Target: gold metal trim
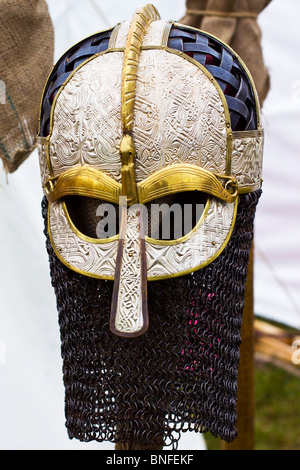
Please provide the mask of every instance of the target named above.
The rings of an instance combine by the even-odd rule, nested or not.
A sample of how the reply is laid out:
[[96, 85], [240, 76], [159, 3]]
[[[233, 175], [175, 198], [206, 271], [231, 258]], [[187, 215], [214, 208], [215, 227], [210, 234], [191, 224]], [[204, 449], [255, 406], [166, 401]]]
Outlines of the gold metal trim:
[[[53, 176], [53, 171], [50, 156], [50, 132], [46, 139], [45, 148], [45, 153], [48, 170], [50, 176]], [[50, 122], [51, 124], [51, 121]]]
[[135, 173], [135, 168], [134, 161], [136, 152], [135, 150], [135, 146], [132, 135], [125, 134], [121, 142], [120, 147], [120, 154], [122, 166], [121, 173], [121, 181], [122, 179], [121, 192], [122, 196], [127, 197], [128, 204], [132, 204], [136, 203], [138, 199], [137, 194], [137, 189]]
[[[186, 191], [192, 191], [196, 190], [204, 192], [224, 201], [230, 203], [234, 201], [237, 196], [238, 191], [237, 186], [237, 180], [232, 176], [215, 174], [201, 167], [189, 164], [176, 164], [161, 169], [157, 171], [144, 180], [138, 183], [139, 202], [143, 204], [154, 199], [160, 198], [171, 194]], [[218, 178], [228, 180], [224, 188]], [[230, 184], [234, 191], [230, 193], [227, 189]]]
[[133, 126], [133, 116], [135, 97], [138, 65], [141, 48], [144, 36], [147, 28], [151, 22], [160, 19], [160, 15], [154, 6], [148, 3], [146, 6], [136, 11], [130, 24], [125, 47], [122, 74], [122, 86], [121, 95], [122, 109], [121, 113], [123, 133], [131, 135]]
[[121, 173], [122, 179], [122, 187], [121, 192], [123, 196], [126, 196], [129, 204], [137, 203], [137, 192], [134, 161], [135, 157], [135, 145], [132, 137], [134, 117], [134, 109], [136, 89], [138, 65], [140, 56], [142, 43], [148, 27], [153, 21], [160, 19], [160, 16], [154, 5], [148, 4], [146, 6], [136, 11], [130, 24], [125, 47], [122, 72], [121, 99], [121, 121], [123, 134], [124, 136], [120, 146], [120, 152], [122, 167]]
[[84, 196], [106, 200], [106, 201], [118, 204], [119, 200], [121, 185], [112, 178], [103, 172], [97, 169], [87, 165], [73, 167], [57, 177], [51, 177], [46, 181], [45, 188], [45, 193], [49, 201], [53, 202], [67, 195], [73, 195]]

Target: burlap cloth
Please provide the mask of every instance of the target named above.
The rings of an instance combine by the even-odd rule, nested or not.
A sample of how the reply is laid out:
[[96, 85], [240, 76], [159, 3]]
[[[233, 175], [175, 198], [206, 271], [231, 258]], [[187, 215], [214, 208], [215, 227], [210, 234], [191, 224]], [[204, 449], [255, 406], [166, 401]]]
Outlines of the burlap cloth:
[[38, 131], [38, 124], [39, 110], [42, 92], [49, 73], [53, 65], [54, 35], [53, 27], [46, 2], [42, 0], [0, 0], [0, 134], [0, 154], [6, 171], [11, 173], [15, 171], [19, 166], [30, 154], [34, 148], [35, 138]]
[[270, 78], [266, 67], [264, 61], [261, 43], [261, 33], [260, 28], [257, 22], [257, 16], [272, 0], [186, 0], [186, 14], [179, 22], [183, 24], [198, 28], [211, 34], [222, 40], [231, 47], [241, 58], [245, 63], [253, 77], [258, 94], [261, 106], [262, 106], [270, 87]]

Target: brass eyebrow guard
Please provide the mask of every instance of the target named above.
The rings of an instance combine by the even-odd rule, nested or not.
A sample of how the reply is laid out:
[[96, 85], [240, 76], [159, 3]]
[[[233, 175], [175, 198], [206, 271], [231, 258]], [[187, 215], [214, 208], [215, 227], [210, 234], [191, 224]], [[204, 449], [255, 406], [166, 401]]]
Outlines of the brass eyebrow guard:
[[[137, 184], [138, 201], [133, 201], [143, 204], [152, 200], [157, 199], [172, 194], [185, 191], [201, 191], [211, 195], [225, 202], [232, 203], [236, 199], [238, 192], [238, 186], [236, 178], [232, 176], [215, 174], [209, 171], [197, 166], [186, 164], [176, 164], [159, 170], [141, 182]], [[68, 170], [57, 177], [50, 177], [47, 181], [44, 189], [49, 202], [53, 202], [67, 195], [77, 195], [95, 198], [118, 204], [121, 193], [121, 184], [117, 182], [105, 173], [95, 168], [85, 165]], [[226, 181], [225, 188], [220, 181], [220, 179]], [[127, 205], [131, 205], [129, 200]]]
[[68, 170], [57, 177], [50, 177], [47, 181], [44, 188], [48, 201], [53, 202], [65, 196], [70, 195], [86, 196], [99, 199], [118, 204], [121, 185], [105, 173], [97, 169], [87, 165], [78, 166]]
[[[141, 182], [137, 184], [138, 201], [132, 201], [143, 204], [152, 200], [156, 199], [179, 192], [196, 190], [204, 192], [228, 203], [234, 202], [238, 193], [238, 186], [236, 178], [232, 176], [215, 174], [200, 167], [188, 164], [176, 164], [159, 170]], [[121, 184], [103, 172], [95, 168], [85, 165], [68, 170], [57, 177], [50, 177], [47, 181], [44, 189], [49, 202], [53, 202], [67, 195], [74, 195], [85, 196], [99, 199], [118, 204], [121, 193]], [[225, 188], [220, 181], [222, 179], [226, 181]], [[131, 205], [129, 200], [127, 205]]]
[[[198, 166], [187, 164], [176, 164], [162, 169], [156, 172], [138, 184], [139, 202], [143, 204], [152, 200], [166, 196], [174, 193], [186, 191], [191, 191], [195, 190], [204, 192], [224, 201], [230, 203], [236, 199], [238, 192], [238, 186], [236, 178], [231, 176], [215, 174]], [[219, 179], [227, 180], [224, 188]]]

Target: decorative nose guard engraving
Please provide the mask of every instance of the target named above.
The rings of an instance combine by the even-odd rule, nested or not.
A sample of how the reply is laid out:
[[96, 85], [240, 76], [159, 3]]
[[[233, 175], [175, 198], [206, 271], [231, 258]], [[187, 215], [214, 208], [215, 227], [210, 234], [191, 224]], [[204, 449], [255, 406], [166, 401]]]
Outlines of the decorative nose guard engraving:
[[113, 295], [112, 299], [110, 328], [113, 333], [119, 336], [128, 337], [134, 337], [142, 335], [147, 331], [148, 327], [147, 284], [147, 273], [145, 243], [144, 237], [143, 222], [140, 211], [136, 205], [131, 207], [127, 211], [127, 206], [124, 205], [120, 207], [122, 213], [121, 220], [120, 234], [117, 259]]
[[[116, 265], [113, 295], [111, 308], [110, 329], [116, 335], [126, 337], [136, 337], [145, 333], [148, 328], [147, 283], [147, 272], [145, 243], [142, 217], [137, 209], [123, 204], [120, 208], [121, 212], [121, 220], [120, 235]], [[122, 165], [122, 183], [121, 194], [126, 198], [126, 202], [130, 205], [137, 203], [137, 191], [134, 162], [135, 154], [135, 145], [132, 137], [133, 123], [133, 116], [135, 97], [138, 64], [144, 36], [148, 27], [152, 21], [159, 20], [160, 16], [154, 6], [149, 4], [136, 12], [130, 25], [125, 48], [122, 75], [122, 121], [123, 139], [120, 146], [120, 154]]]

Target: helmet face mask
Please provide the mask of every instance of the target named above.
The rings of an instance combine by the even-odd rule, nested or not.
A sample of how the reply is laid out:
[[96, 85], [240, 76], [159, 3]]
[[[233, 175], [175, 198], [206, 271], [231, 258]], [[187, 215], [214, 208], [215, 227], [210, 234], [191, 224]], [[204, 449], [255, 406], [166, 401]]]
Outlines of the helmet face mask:
[[[131, 23], [122, 23], [109, 32], [89, 40], [91, 51], [97, 43], [102, 49], [78, 60], [80, 48], [72, 50], [57, 63], [45, 89], [41, 113], [41, 123], [38, 144], [43, 189], [48, 200], [47, 233], [56, 257], [71, 271], [87, 278], [113, 282], [110, 311], [110, 331], [123, 338], [144, 336], [152, 321], [148, 311], [149, 295], [151, 281], [159, 287], [164, 280], [186, 279], [215, 263], [227, 248], [235, 227], [239, 201], [247, 193], [258, 192], [261, 185], [263, 134], [259, 119], [259, 108], [256, 92], [247, 69], [226, 45], [204, 33], [161, 20], [154, 6], [148, 5], [135, 14]], [[200, 39], [193, 55], [188, 42], [193, 35]], [[60, 77], [59, 70], [65, 62], [65, 70], [73, 63], [74, 69]], [[222, 66], [230, 63], [233, 71], [231, 75], [216, 64], [217, 59]], [[143, 33], [138, 25], [145, 21]], [[247, 124], [241, 123], [246, 115]], [[235, 98], [232, 90], [237, 89]]]

